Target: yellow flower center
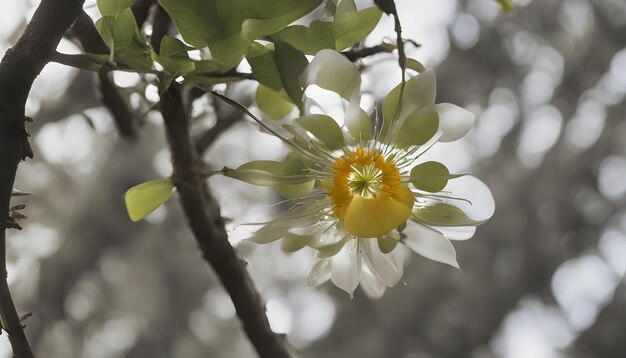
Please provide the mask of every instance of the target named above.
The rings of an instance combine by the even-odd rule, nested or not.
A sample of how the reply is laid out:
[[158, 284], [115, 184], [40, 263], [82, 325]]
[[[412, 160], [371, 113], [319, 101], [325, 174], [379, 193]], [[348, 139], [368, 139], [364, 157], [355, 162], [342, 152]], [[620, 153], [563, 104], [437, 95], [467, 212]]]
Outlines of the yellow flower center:
[[359, 237], [375, 237], [384, 235], [394, 228], [406, 221], [410, 215], [414, 200], [412, 192], [407, 188], [400, 185], [400, 174], [393, 162], [389, 162], [377, 151], [369, 151], [359, 146], [356, 151], [337, 159], [333, 168], [333, 185], [328, 195], [333, 201], [333, 212], [344, 224], [347, 230], [352, 234]]

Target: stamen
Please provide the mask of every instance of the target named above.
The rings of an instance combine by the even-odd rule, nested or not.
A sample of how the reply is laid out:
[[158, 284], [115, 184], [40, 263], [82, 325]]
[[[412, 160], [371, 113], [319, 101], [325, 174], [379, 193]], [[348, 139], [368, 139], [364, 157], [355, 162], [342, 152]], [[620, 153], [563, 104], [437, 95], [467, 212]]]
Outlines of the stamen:
[[353, 194], [361, 195], [366, 198], [371, 198], [376, 196], [380, 192], [382, 185], [382, 171], [374, 166], [374, 164], [369, 164], [359, 168], [354, 168], [348, 178], [348, 185]]

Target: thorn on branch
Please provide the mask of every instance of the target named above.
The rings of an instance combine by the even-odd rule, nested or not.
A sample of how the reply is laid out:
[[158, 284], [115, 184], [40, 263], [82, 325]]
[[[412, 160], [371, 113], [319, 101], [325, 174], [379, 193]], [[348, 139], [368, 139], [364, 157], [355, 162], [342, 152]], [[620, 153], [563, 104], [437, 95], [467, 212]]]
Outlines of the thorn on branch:
[[[19, 318], [20, 322], [24, 322], [29, 318], [33, 316], [33, 313], [31, 312], [29, 312], [23, 315]], [[24, 324], [23, 329], [25, 326]]]
[[[32, 159], [34, 155], [33, 150], [30, 144], [28, 139], [30, 135], [26, 130], [24, 127], [24, 133], [22, 147], [22, 152], [21, 161], [25, 161], [27, 157]], [[30, 117], [26, 116], [25, 115], [24, 120], [26, 124], [34, 122], [32, 121], [34, 120]]]
[[22, 192], [16, 189], [12, 189], [11, 197], [25, 196], [29, 196], [33, 194], [30, 193]]
[[26, 208], [26, 204], [19, 204], [15, 206], [14, 206], [9, 209], [9, 216], [5, 223], [7, 224], [6, 227], [21, 230], [22, 228], [17, 222], [17, 220], [23, 220], [27, 219], [27, 216], [21, 213], [20, 210], [22, 210]]
[[5, 229], [13, 229], [22, 230], [22, 228], [13, 218], [9, 216], [10, 217], [5, 217], [1, 219], [0, 220], [0, 230]]

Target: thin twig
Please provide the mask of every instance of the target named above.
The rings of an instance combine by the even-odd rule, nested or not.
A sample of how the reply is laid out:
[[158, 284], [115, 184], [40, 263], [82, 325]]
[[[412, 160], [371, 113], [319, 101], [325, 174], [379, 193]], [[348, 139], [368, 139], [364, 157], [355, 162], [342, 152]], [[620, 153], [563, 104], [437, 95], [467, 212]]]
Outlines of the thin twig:
[[399, 56], [398, 60], [400, 68], [402, 69], [402, 81], [404, 84], [404, 76], [406, 68], [406, 56], [404, 48], [404, 42], [402, 36], [402, 32], [401, 25], [395, 2], [394, 0], [374, 0], [375, 4], [385, 13], [394, 17], [394, 29], [396, 33], [396, 40]]
[[378, 45], [364, 48], [360, 49], [352, 49], [341, 53], [348, 58], [352, 63], [360, 59], [371, 56], [381, 53], [392, 53], [396, 48], [396, 46], [384, 43]]

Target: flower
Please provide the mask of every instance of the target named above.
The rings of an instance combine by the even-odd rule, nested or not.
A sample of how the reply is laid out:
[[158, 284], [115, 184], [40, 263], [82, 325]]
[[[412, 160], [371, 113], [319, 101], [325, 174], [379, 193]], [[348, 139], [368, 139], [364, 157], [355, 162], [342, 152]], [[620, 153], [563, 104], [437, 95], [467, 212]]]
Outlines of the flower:
[[403, 273], [403, 245], [423, 256], [458, 268], [455, 251], [450, 241], [472, 238], [476, 227], [486, 221], [494, 212], [494, 202], [489, 189], [479, 180], [464, 173], [452, 174], [439, 162], [422, 160], [422, 155], [438, 142], [451, 142], [464, 136], [473, 125], [474, 117], [470, 112], [451, 104], [435, 104], [436, 81], [433, 70], [426, 71], [397, 86], [387, 96], [382, 107], [383, 119], [373, 121], [360, 107], [360, 74], [354, 65], [338, 52], [331, 50], [321, 50], [303, 73], [304, 86], [315, 85], [338, 94], [348, 103], [343, 129], [333, 118], [326, 115], [305, 115], [277, 129], [256, 119], [264, 128], [284, 141], [293, 150], [284, 162], [254, 161], [234, 169], [224, 168], [222, 174], [256, 185], [273, 186], [284, 196], [291, 200], [292, 206], [285, 214], [266, 223], [250, 237], [250, 241], [263, 244], [281, 239], [284, 251], [295, 251], [307, 246], [316, 250], [315, 260], [307, 278], [308, 286], [316, 286], [328, 280], [351, 295], [359, 284], [370, 297], [380, 297], [386, 289], [398, 283]]

